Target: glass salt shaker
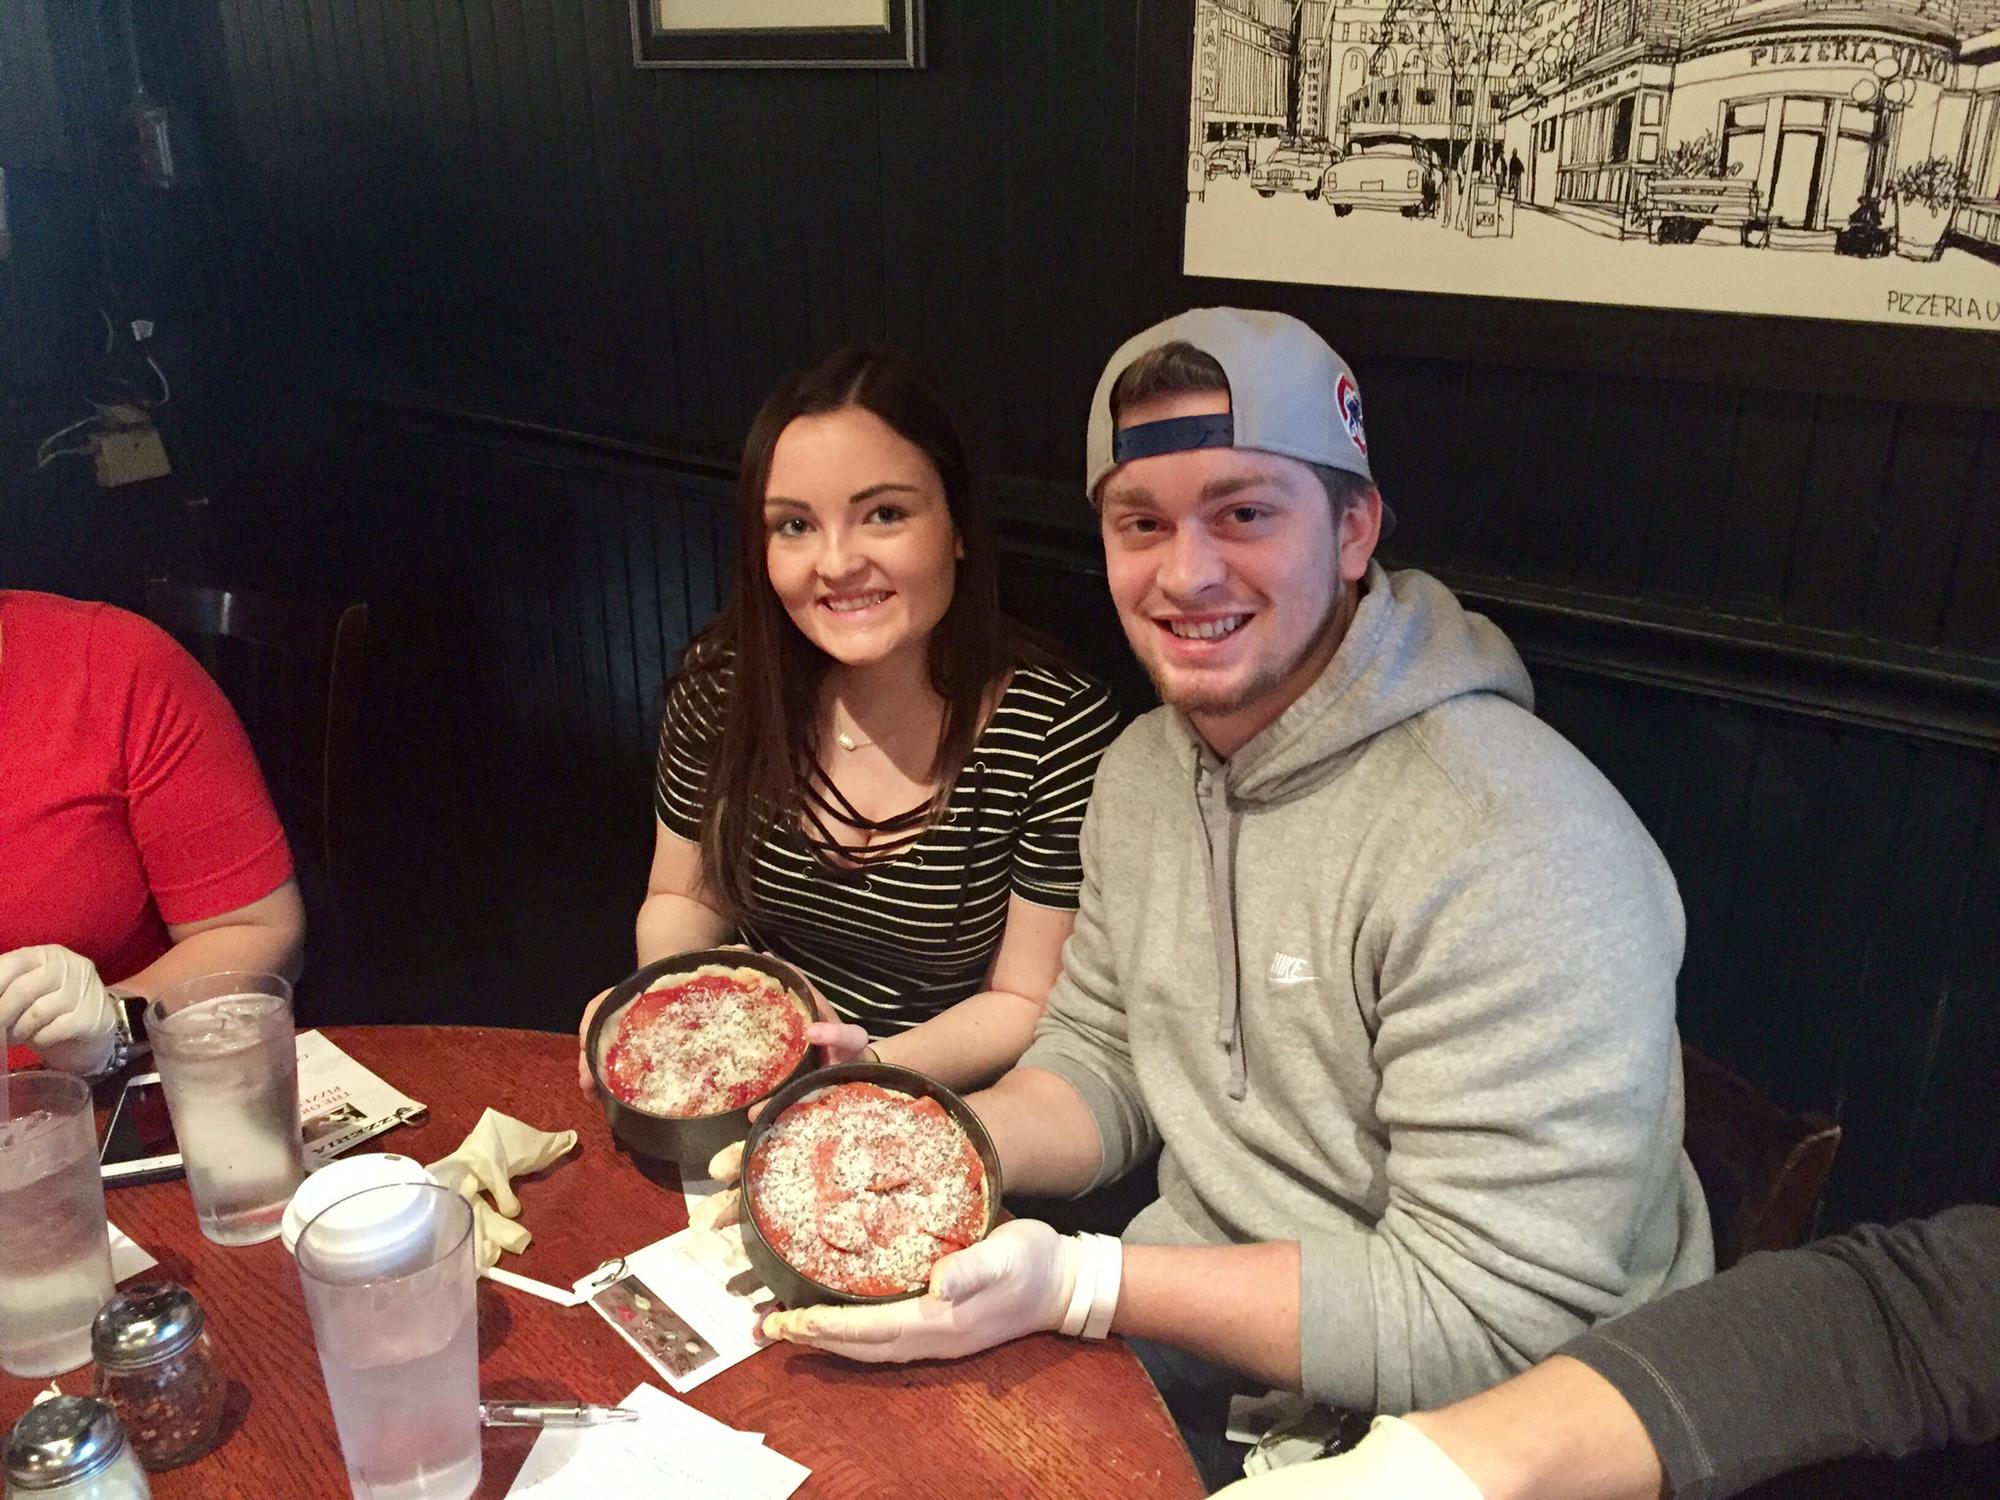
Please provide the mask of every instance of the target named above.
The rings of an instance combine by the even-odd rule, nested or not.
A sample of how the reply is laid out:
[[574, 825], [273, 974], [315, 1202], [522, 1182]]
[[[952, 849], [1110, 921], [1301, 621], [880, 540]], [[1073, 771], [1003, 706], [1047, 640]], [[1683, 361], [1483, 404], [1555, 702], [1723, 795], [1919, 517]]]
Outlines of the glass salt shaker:
[[91, 1329], [96, 1396], [114, 1409], [140, 1462], [150, 1471], [171, 1468], [202, 1454], [213, 1440], [224, 1415], [225, 1384], [214, 1358], [202, 1308], [185, 1288], [168, 1280], [138, 1282], [117, 1292], [98, 1313]]
[[4, 1463], [6, 1500], [152, 1500], [148, 1481], [112, 1409], [89, 1397], [58, 1396], [34, 1406], [20, 1418], [0, 1447], [0, 1463]]

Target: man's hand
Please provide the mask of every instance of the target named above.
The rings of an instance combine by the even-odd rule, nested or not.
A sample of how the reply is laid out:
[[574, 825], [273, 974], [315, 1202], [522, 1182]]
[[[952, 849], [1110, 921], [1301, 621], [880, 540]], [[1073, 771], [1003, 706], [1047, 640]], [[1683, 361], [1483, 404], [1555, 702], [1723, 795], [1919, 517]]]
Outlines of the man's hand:
[[[740, 1187], [736, 1186], [741, 1174], [745, 1142], [737, 1142], [716, 1153], [707, 1165], [707, 1176], [724, 1187], [697, 1205], [690, 1214], [690, 1226], [696, 1229], [714, 1231], [738, 1222], [742, 1216]], [[758, 1111], [753, 1108], [752, 1119]]]
[[1378, 1418], [1365, 1438], [1350, 1451], [1332, 1458], [1291, 1465], [1233, 1483], [1218, 1493], [1217, 1500], [1482, 1500], [1481, 1492], [1446, 1453], [1415, 1427], [1395, 1417]]
[[762, 1327], [766, 1337], [786, 1340], [859, 1361], [888, 1362], [959, 1357], [975, 1353], [1030, 1333], [1056, 1330], [1061, 1324], [1079, 1273], [1082, 1243], [1036, 1220], [1011, 1220], [978, 1244], [944, 1257], [933, 1267], [929, 1293], [914, 1299], [872, 1306], [820, 1306], [767, 1314]]
[[98, 1071], [109, 1061], [113, 1045], [114, 1005], [92, 961], [63, 946], [47, 944], [17, 949], [0, 956], [0, 1034], [34, 1046], [55, 1067], [87, 1074]]

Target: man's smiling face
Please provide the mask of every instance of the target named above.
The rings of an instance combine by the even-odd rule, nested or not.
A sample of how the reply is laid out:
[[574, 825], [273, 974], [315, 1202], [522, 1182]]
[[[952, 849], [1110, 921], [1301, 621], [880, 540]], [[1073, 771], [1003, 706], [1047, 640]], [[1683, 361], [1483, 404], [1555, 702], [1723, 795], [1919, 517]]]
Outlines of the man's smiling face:
[[[1228, 756], [1294, 702], [1331, 660], [1353, 607], [1345, 584], [1363, 576], [1375, 536], [1363, 503], [1336, 520], [1327, 491], [1311, 468], [1294, 460], [1249, 449], [1203, 448], [1129, 460], [1107, 477], [1098, 494], [1109, 584], [1125, 633], [1164, 701], [1186, 712], [1217, 752]], [[1134, 402], [1119, 412], [1120, 428], [1230, 410], [1226, 391], [1169, 394]]]

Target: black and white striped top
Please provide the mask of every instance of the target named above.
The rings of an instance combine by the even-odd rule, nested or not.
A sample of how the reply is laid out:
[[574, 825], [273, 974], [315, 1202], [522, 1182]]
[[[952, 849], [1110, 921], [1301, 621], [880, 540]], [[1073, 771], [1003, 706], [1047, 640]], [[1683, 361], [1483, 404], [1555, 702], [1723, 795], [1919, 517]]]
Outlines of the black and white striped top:
[[[833, 867], [812, 851], [794, 823], [773, 834], [758, 852], [753, 888], [755, 909], [743, 925], [743, 940], [796, 966], [813, 981], [837, 1011], [879, 1036], [905, 1030], [984, 988], [988, 969], [1002, 938], [1010, 895], [1053, 909], [1075, 911], [1081, 879], [1078, 836], [1098, 761], [1119, 731], [1118, 717], [1101, 684], [1065, 667], [1018, 666], [956, 780], [942, 814], [905, 853], [853, 871]], [[670, 833], [699, 841], [706, 770], [722, 726], [721, 699], [734, 675], [723, 672], [684, 674], [672, 686], [663, 718], [655, 796], [656, 813]]]

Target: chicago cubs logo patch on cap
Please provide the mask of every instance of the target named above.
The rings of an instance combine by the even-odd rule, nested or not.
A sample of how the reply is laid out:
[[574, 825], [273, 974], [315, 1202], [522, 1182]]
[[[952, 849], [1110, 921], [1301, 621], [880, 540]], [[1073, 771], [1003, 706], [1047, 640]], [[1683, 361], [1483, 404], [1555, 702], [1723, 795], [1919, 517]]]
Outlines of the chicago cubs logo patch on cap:
[[1355, 446], [1364, 456], [1368, 454], [1368, 446], [1365, 438], [1362, 415], [1362, 408], [1358, 390], [1350, 377], [1343, 372], [1338, 379], [1336, 389], [1336, 399], [1344, 427]]

